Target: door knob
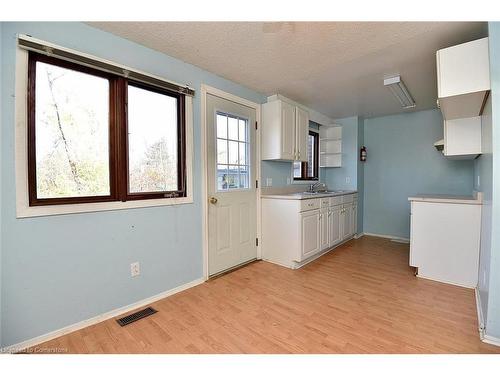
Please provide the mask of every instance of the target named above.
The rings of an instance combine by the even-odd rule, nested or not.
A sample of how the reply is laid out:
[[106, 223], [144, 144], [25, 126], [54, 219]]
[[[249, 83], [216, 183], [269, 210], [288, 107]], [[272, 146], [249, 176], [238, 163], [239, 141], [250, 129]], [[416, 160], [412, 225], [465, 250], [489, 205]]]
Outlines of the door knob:
[[214, 197], [211, 197], [210, 200], [209, 200], [211, 204], [216, 204], [218, 201], [218, 199]]

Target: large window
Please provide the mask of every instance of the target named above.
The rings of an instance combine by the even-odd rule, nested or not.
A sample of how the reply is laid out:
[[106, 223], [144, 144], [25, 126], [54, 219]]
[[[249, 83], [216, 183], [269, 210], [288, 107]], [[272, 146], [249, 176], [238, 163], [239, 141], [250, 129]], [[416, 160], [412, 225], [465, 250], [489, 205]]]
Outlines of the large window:
[[293, 176], [294, 180], [319, 180], [319, 134], [310, 130], [308, 137], [308, 162], [293, 162]]
[[125, 78], [54, 58], [31, 52], [29, 56], [28, 85], [28, 174], [29, 202], [31, 206], [40, 205], [129, 200], [185, 196], [185, 138], [184, 95], [129, 80]]

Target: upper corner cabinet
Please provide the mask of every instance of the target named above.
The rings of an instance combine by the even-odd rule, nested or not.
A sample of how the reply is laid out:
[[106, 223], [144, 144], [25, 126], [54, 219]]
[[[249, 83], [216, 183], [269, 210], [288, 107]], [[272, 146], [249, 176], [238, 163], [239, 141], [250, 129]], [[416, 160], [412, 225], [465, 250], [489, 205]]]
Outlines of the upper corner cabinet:
[[262, 160], [304, 161], [307, 161], [307, 141], [309, 125], [309, 115], [307, 111], [299, 107], [279, 99], [262, 104]]
[[436, 54], [437, 68], [438, 104], [443, 115], [444, 120], [450, 120], [480, 116], [490, 90], [489, 55], [489, 43], [488, 37], [439, 50]]

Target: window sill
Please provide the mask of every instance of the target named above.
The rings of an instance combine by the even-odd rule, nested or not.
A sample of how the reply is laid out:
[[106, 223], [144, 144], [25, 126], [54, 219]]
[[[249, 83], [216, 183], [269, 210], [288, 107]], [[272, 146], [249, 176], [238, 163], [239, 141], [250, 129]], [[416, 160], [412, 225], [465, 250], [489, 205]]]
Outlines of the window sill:
[[109, 202], [84, 203], [78, 204], [55, 205], [39, 206], [17, 207], [16, 218], [24, 218], [46, 216], [85, 213], [93, 212], [110, 211], [126, 209], [144, 208], [151, 207], [168, 206], [185, 204], [189, 204], [193, 203], [192, 195], [187, 197], [173, 198], [156, 199], [140, 200], [123, 202], [119, 201]]

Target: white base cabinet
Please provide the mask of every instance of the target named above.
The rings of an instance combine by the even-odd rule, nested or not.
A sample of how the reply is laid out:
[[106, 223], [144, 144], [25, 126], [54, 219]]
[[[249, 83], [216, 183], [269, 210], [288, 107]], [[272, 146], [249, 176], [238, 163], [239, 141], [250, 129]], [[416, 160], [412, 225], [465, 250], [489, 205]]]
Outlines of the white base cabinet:
[[410, 265], [418, 268], [418, 276], [425, 278], [475, 289], [478, 283], [478, 276], [481, 218], [481, 204], [444, 203], [421, 201], [411, 201]]
[[341, 243], [352, 238], [356, 234], [357, 202], [357, 193], [351, 193], [346, 195], [324, 198], [318, 198], [301, 200], [289, 199], [262, 198], [262, 259], [291, 268], [297, 268], [308, 262], [316, 256]]
[[301, 250], [300, 254], [298, 258], [295, 258], [299, 261], [305, 259], [321, 250], [321, 238], [322, 233], [320, 219], [320, 215], [319, 210], [312, 210], [300, 214], [301, 226]]

